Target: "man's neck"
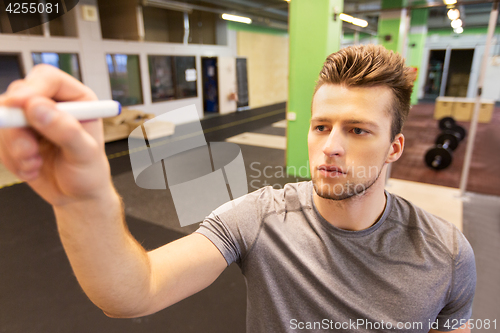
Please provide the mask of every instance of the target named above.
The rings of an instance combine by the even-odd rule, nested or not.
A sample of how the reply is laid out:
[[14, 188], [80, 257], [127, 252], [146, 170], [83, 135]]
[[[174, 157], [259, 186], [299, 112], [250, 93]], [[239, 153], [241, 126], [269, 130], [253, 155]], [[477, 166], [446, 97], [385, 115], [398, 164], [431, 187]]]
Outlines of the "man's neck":
[[384, 185], [385, 177], [380, 177], [364, 194], [343, 200], [334, 200], [322, 198], [313, 190], [313, 200], [319, 212], [329, 223], [338, 228], [353, 231], [358, 231], [366, 229], [370, 227], [378, 221], [383, 214], [386, 204], [387, 199], [384, 190]]

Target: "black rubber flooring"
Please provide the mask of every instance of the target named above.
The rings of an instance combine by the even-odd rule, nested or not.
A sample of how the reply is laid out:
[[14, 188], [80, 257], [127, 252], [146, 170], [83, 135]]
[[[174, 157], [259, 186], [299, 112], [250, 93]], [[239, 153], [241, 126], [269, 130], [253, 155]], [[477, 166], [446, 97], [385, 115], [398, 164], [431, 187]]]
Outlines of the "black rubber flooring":
[[[231, 265], [209, 288], [153, 315], [134, 319], [110, 319], [88, 300], [75, 279], [59, 239], [52, 209], [24, 183], [0, 189], [0, 212], [2, 212], [0, 226], [0, 332], [38, 333], [47, 332], [75, 333], [98, 332], [116, 333], [149, 332], [189, 332], [224, 333], [245, 332], [246, 296], [245, 281], [237, 266]], [[127, 139], [106, 144], [106, 151], [110, 159], [113, 180], [126, 205], [126, 220], [131, 232], [146, 249], [153, 249], [188, 234], [196, 229], [197, 225], [180, 228], [172, 202], [168, 197], [168, 191], [143, 190], [134, 185], [128, 153], [118, 157], [112, 157], [128, 150]], [[278, 105], [201, 120], [207, 142], [220, 141], [237, 134], [269, 127], [273, 123], [285, 118], [285, 104]], [[275, 149], [241, 146], [247, 170], [251, 162], [276, 167], [284, 165], [284, 151]], [[265, 182], [263, 177], [253, 177], [254, 185]], [[146, 202], [157, 209], [146, 209], [140, 202]], [[168, 211], [172, 216], [169, 226], [162, 223], [169, 218]], [[276, 181], [283, 185], [290, 180], [284, 178]], [[144, 201], [136, 201], [137, 196]]]

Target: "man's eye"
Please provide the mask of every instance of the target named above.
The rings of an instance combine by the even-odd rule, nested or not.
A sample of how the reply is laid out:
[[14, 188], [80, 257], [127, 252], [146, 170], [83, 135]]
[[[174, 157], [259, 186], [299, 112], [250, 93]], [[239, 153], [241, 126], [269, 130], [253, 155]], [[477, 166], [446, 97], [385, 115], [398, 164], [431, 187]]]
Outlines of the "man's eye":
[[316, 125], [316, 130], [321, 132], [325, 130], [325, 126], [323, 125], [318, 125], [317, 127]]
[[367, 131], [362, 130], [364, 129], [358, 128], [354, 128], [353, 131], [355, 134], [360, 135], [366, 132]]

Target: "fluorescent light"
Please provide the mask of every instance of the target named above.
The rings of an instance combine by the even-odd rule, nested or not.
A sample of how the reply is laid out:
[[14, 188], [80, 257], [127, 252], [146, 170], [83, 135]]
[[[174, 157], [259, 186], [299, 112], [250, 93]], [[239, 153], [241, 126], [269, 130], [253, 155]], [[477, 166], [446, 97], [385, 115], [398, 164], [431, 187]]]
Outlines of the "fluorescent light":
[[447, 13], [448, 18], [453, 21], [454, 20], [458, 19], [460, 16], [460, 11], [457, 9], [453, 9], [452, 7]]
[[461, 27], [462, 27], [462, 20], [458, 19], [454, 20], [451, 23], [451, 27], [455, 29]]
[[357, 18], [351, 16], [343, 13], [341, 13], [340, 15], [339, 13], [339, 18], [343, 21], [353, 24], [357, 26], [363, 27], [367, 27], [368, 26], [368, 22], [364, 20]]
[[253, 23], [252, 22], [252, 20], [250, 18], [234, 15], [224, 13], [223, 15], [222, 13], [222, 19], [232, 21], [244, 23], [249, 24]]
[[457, 27], [459, 28], [455, 28], [454, 31], [455, 33], [460, 34], [464, 32], [462, 31], [464, 31], [462, 27]]
[[447, 5], [453, 5], [457, 3], [457, 0], [443, 0], [444, 4]]

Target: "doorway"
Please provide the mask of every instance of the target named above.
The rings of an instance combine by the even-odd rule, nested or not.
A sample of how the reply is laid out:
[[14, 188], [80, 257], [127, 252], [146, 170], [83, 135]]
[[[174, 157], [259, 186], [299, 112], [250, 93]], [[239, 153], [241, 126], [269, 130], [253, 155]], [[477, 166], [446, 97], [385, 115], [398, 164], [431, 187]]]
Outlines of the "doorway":
[[219, 101], [217, 65], [217, 57], [201, 57], [202, 67], [202, 75], [203, 97], [203, 105], [205, 114], [211, 114], [219, 112]]
[[424, 99], [434, 100], [440, 95], [440, 91], [443, 72], [445, 62], [446, 50], [431, 50], [429, 57], [429, 63], [426, 78], [426, 82], [424, 88]]
[[429, 56], [429, 62], [424, 89], [424, 100], [434, 100], [439, 96], [462, 97], [467, 97], [470, 75], [474, 53], [474, 49], [449, 49], [443, 50], [431, 50]]
[[451, 53], [449, 62], [447, 79], [446, 84], [445, 96], [458, 97], [466, 97], [469, 83], [469, 80], [474, 52], [474, 49], [457, 49], [455, 50], [451, 50]]

